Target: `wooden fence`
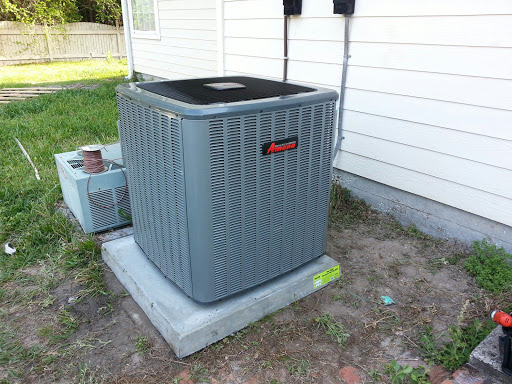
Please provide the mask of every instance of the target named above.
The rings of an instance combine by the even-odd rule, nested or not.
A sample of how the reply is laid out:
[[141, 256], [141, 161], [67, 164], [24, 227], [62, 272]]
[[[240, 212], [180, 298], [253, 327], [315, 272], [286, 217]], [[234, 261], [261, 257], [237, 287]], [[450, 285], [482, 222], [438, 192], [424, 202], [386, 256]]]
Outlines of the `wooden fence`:
[[0, 66], [49, 61], [60, 61], [81, 60], [110, 57], [119, 58], [126, 57], [126, 52], [123, 28], [94, 23], [84, 22], [67, 24], [61, 29], [53, 28], [47, 32], [42, 26], [37, 26], [28, 30], [23, 24], [7, 21], [0, 21]]

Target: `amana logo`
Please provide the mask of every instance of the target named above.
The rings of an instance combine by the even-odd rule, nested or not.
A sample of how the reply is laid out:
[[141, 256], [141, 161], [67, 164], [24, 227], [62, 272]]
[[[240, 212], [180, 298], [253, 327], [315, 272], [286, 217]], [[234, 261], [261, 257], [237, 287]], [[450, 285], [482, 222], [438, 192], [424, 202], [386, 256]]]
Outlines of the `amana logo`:
[[298, 136], [293, 136], [288, 138], [271, 142], [264, 143], [262, 146], [262, 155], [267, 155], [288, 150], [295, 149], [298, 147]]

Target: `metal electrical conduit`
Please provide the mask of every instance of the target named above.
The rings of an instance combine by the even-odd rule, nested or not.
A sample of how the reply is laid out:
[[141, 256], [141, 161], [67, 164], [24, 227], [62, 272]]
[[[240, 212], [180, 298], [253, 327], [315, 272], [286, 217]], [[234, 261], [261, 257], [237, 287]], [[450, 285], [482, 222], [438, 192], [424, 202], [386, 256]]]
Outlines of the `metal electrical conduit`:
[[132, 45], [131, 36], [131, 30], [130, 15], [127, 0], [121, 0], [123, 23], [124, 33], [126, 46], [128, 67], [128, 76], [124, 78], [127, 80], [132, 80], [134, 75], [134, 65]]
[[349, 27], [350, 15], [345, 15], [344, 45], [344, 53], [343, 62], [342, 77], [340, 95], [338, 116], [337, 139], [334, 149], [332, 157], [334, 163], [334, 161], [336, 156], [341, 147], [341, 143], [343, 139], [343, 115], [344, 109], [345, 93], [347, 73], [348, 62], [349, 54]]
[[[337, 154], [340, 149], [343, 138], [343, 118], [345, 94], [349, 51], [349, 35], [350, 15], [345, 15], [344, 44], [344, 54], [343, 61], [342, 78], [340, 94], [339, 107], [337, 123], [337, 138], [332, 155], [333, 163]], [[284, 44], [283, 61], [283, 82], [287, 82], [288, 62], [288, 21], [289, 16], [285, 15], [284, 18], [284, 33], [283, 40]]]
[[287, 82], [288, 59], [288, 15], [284, 15], [284, 35], [283, 40], [284, 44], [283, 61], [283, 82]]

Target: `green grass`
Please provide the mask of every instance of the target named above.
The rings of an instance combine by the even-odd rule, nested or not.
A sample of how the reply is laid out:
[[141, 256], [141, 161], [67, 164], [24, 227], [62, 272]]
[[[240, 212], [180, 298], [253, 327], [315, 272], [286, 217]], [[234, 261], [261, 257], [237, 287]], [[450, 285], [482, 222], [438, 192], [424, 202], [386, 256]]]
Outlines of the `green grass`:
[[46, 84], [64, 84], [78, 82], [85, 84], [96, 83], [100, 80], [126, 76], [127, 74], [126, 60], [114, 60], [95, 60], [76, 62], [56, 62], [41, 64], [31, 64], [0, 67], [0, 87], [4, 88], [9, 87], [19, 87]]
[[79, 367], [78, 375], [76, 383], [79, 384], [99, 384], [104, 382], [103, 378], [98, 377], [97, 373], [91, 370], [86, 362], [85, 364], [80, 364]]
[[[52, 288], [65, 278], [72, 278], [82, 283], [82, 291], [79, 296], [106, 294], [102, 273], [99, 248], [90, 236], [86, 236], [78, 230], [61, 214], [56, 212], [56, 204], [62, 198], [54, 154], [74, 150], [81, 145], [95, 143], [108, 143], [118, 140], [116, 122], [118, 118], [115, 90], [116, 85], [122, 82], [127, 72], [126, 63], [122, 61], [107, 60], [82, 62], [42, 64], [0, 67], [0, 88], [28, 86], [34, 84], [66, 84], [79, 82], [99, 85], [92, 89], [71, 89], [43, 95], [31, 100], [0, 104], [0, 150], [2, 154], [0, 165], [0, 244], [11, 242], [18, 250], [12, 257], [0, 252], [0, 307], [6, 308], [18, 302], [22, 305], [40, 304], [42, 310], [55, 311]], [[0, 363], [9, 369], [13, 377], [17, 375], [21, 377], [33, 367], [42, 369], [63, 357], [55, 355], [45, 356], [44, 346], [37, 348], [24, 348], [17, 338], [17, 333], [6, 326], [7, 319], [0, 322]], [[71, 308], [63, 307], [56, 311], [54, 321], [41, 324], [40, 335], [50, 344], [64, 344], [77, 330], [81, 321], [72, 313]], [[40, 174], [42, 180], [36, 180], [33, 170], [16, 144], [14, 137], [19, 139], [30, 155]], [[20, 270], [40, 262], [40, 273], [34, 277], [29, 277]], [[35, 284], [36, 288], [26, 292], [22, 289], [4, 285], [10, 281], [15, 281], [15, 287], [21, 287], [25, 284]], [[21, 293], [28, 297], [20, 301]]]
[[498, 293], [510, 292], [512, 287], [512, 267], [510, 263], [512, 259], [512, 255], [506, 253], [503, 248], [499, 248], [495, 245], [491, 244], [485, 239], [480, 242], [474, 242], [472, 248], [472, 254], [468, 259], [464, 265], [467, 270], [474, 276], [479, 286], [491, 292]]
[[36, 346], [32, 347], [26, 347], [20, 344], [16, 337], [16, 332], [3, 322], [0, 326], [0, 365], [6, 367], [11, 366], [21, 361], [31, 361], [38, 360], [41, 355], [41, 349]]
[[73, 334], [77, 331], [80, 324], [80, 321], [71, 313], [70, 308], [62, 307], [59, 311], [55, 322], [51, 324], [47, 325], [40, 329], [39, 336], [46, 338], [53, 344], [55, 344], [66, 340]]
[[[114, 88], [123, 80], [122, 76], [126, 74], [126, 65], [117, 61], [95, 61], [89, 62], [58, 63], [0, 67], [0, 87], [30, 83], [32, 81], [57, 83], [86, 80], [100, 85], [92, 90], [67, 90], [41, 96], [35, 99], [0, 105], [0, 124], [2, 160], [0, 164], [1, 183], [0, 188], [0, 243], [10, 241], [18, 249], [14, 256], [0, 255], [0, 284], [13, 278], [15, 271], [56, 254], [65, 253], [64, 263], [74, 263], [73, 251], [77, 250], [88, 255], [92, 253], [89, 239], [76, 231], [64, 216], [56, 213], [55, 205], [62, 197], [53, 154], [74, 150], [81, 145], [93, 143], [106, 143], [118, 140], [116, 124], [118, 116]], [[36, 180], [33, 170], [14, 141], [14, 137], [18, 138], [29, 153], [41, 176], [41, 181]], [[77, 264], [70, 266], [79, 268], [84, 265]], [[100, 80], [113, 77], [113, 80]]]
[[304, 359], [299, 359], [291, 362], [287, 364], [287, 369], [291, 375], [297, 375], [301, 376], [306, 375], [310, 372], [311, 368], [311, 364], [308, 360]]
[[138, 354], [141, 356], [146, 355], [150, 348], [150, 343], [147, 337], [146, 336], [138, 335], [135, 340], [135, 348]]

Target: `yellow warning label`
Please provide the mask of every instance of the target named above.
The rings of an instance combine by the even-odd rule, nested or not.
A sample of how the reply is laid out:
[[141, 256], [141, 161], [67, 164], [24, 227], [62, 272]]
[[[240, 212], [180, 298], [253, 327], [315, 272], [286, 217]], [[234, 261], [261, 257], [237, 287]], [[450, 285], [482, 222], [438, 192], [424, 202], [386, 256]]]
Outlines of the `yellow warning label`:
[[314, 289], [315, 289], [319, 288], [328, 283], [336, 279], [340, 276], [340, 270], [339, 265], [336, 265], [336, 266], [329, 269], [319, 274], [314, 276], [313, 281]]

